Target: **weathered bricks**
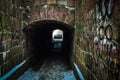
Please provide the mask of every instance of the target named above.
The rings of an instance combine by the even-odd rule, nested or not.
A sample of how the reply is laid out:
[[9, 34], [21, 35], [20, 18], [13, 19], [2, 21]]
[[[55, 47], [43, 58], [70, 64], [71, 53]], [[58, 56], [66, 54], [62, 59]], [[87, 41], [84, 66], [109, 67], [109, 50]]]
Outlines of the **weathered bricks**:
[[[104, 80], [108, 80], [109, 78], [113, 79], [112, 78], [110, 75], [112, 74], [115, 76], [113, 77], [117, 79], [118, 72], [116, 76], [114, 72], [114, 74], [113, 73], [111, 69], [110, 70], [111, 66], [110, 65], [112, 60], [114, 60], [111, 58], [115, 56], [110, 55], [112, 56], [108, 55], [111, 53], [105, 48], [107, 46], [99, 44], [99, 41], [103, 41], [101, 40], [99, 40], [99, 35], [97, 34], [93, 34], [94, 31], [98, 33], [97, 28], [98, 27], [101, 25], [103, 25], [105, 29], [107, 24], [108, 25], [110, 24], [112, 27], [113, 32], [111, 31], [113, 34], [112, 39], [110, 40], [106, 40], [112, 42], [114, 44], [114, 48], [116, 48], [118, 49], [114, 55], [118, 56], [120, 48], [119, 49], [120, 41], [120, 22], [120, 4], [120, 0], [115, 0], [116, 2], [114, 4], [113, 10], [111, 15], [109, 19], [105, 20], [97, 21], [96, 16], [97, 14], [96, 9], [96, 5], [99, 4], [100, 7], [101, 7], [101, 2], [106, 0], [93, 0], [91, 3], [91, 0], [77, 0], [76, 7], [76, 28], [75, 41], [75, 45], [78, 45], [76, 46], [75, 47], [75, 57], [75, 61], [80, 67], [81, 70], [82, 68], [82, 72], [87, 79], [92, 80], [96, 78], [99, 80], [103, 79]], [[98, 39], [98, 43], [91, 42], [96, 38], [96, 40], [98, 36]], [[84, 71], [83, 70], [83, 66], [86, 70], [87, 74], [84, 74], [85, 70]], [[118, 60], [115, 62], [119, 61], [117, 64], [120, 64], [120, 63], [119, 59], [118, 58], [114, 58]], [[92, 19], [92, 14], [95, 14], [93, 18]], [[102, 8], [99, 9], [103, 10], [102, 9]], [[96, 50], [93, 49], [96, 48]], [[109, 50], [111, 50], [110, 47]], [[80, 37], [80, 42], [79, 40]], [[111, 0], [107, 0], [109, 1]], [[97, 1], [98, 3], [96, 3]], [[101, 17], [103, 17], [102, 15]], [[87, 76], [88, 74], [88, 78]], [[95, 44], [97, 45], [94, 45]], [[118, 47], [115, 47], [116, 46]], [[86, 65], [83, 65], [84, 64]]]

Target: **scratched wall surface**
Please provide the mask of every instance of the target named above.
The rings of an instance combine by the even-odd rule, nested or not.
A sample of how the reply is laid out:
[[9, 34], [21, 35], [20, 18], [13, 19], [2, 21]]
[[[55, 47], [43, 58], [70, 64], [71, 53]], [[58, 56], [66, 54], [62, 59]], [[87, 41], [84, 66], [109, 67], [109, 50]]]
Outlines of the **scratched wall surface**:
[[120, 0], [92, 0], [94, 1], [88, 0], [80, 0], [82, 1], [78, 0], [77, 2], [76, 15], [76, 29], [77, 27], [76, 31], [75, 36], [76, 34], [75, 41], [75, 61], [79, 66], [87, 80], [120, 80], [120, 40], [120, 13], [120, 7], [119, 9], [120, 4]]

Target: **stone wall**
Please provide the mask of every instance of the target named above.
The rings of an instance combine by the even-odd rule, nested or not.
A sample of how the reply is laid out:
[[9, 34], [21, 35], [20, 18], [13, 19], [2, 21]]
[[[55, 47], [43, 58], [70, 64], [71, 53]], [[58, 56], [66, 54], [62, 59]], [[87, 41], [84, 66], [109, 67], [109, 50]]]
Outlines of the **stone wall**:
[[1, 0], [0, 5], [0, 77], [1, 77], [9, 71], [14, 67], [20, 63], [24, 60], [26, 59], [26, 54], [24, 52], [24, 48], [23, 50], [24, 44], [24, 40], [22, 32], [22, 23], [23, 19], [22, 16], [22, 12], [20, 8], [19, 8], [21, 4], [20, 5], [19, 0]]
[[119, 29], [120, 25], [120, 7], [119, 9], [120, 4], [120, 0], [81, 0], [77, 0], [76, 7], [76, 23], [75, 42], [75, 54], [74, 59], [75, 57], [75, 62], [79, 67], [83, 74], [86, 79], [87, 80], [120, 80], [119, 76], [120, 72], [119, 67], [120, 69], [120, 53], [119, 55], [120, 49], [120, 27]]
[[30, 15], [31, 19], [30, 17], [29, 22], [28, 24], [33, 22], [47, 19], [51, 20], [55, 20], [60, 21], [64, 23], [70, 24], [70, 25], [74, 26], [74, 18], [75, 14], [74, 1], [70, 0], [69, 1], [65, 0], [67, 1], [61, 0], [45, 0], [47, 1], [43, 0], [35, 0], [35, 1], [32, 7], [31, 8]]

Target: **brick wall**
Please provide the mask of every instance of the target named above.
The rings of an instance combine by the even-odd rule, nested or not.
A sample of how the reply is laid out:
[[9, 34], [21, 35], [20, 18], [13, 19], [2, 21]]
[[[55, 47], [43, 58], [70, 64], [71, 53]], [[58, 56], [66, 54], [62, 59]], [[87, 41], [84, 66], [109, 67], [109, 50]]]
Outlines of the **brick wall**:
[[23, 49], [23, 41], [24, 43], [23, 38], [22, 31], [20, 30], [22, 30], [21, 26], [22, 18], [21, 12], [19, 8], [20, 5], [18, 0], [1, 0], [0, 7], [0, 77], [1, 77], [9, 71], [14, 67], [20, 63], [24, 60], [25, 60], [26, 57]]
[[[31, 17], [28, 22], [31, 22], [29, 23], [33, 22], [46, 19], [56, 20], [59, 21], [70, 24], [70, 25], [74, 26], [74, 17], [75, 13], [73, 12], [75, 12], [74, 7], [75, 6], [74, 1], [70, 0], [69, 1], [71, 3], [67, 4], [67, 2], [68, 1], [57, 0], [49, 0], [43, 1], [45, 0], [41, 1], [43, 0], [34, 0], [36, 1], [32, 4], [34, 4], [31, 8], [30, 15]], [[64, 4], [65, 2], [66, 4]]]
[[[120, 69], [119, 71], [120, 63], [120, 53], [119, 55], [120, 47], [120, 31], [119, 27], [120, 21], [119, 13], [120, 11], [118, 6], [120, 6], [120, 0], [112, 0], [116, 2], [109, 3], [110, 0], [107, 0], [108, 2], [104, 2], [105, 0], [82, 0], [77, 0], [76, 11], [76, 23], [75, 42], [75, 57], [74, 55], [75, 61], [83, 73], [83, 74], [87, 80], [120, 80], [119, 75]], [[110, 6], [106, 5], [108, 4], [112, 5]], [[111, 9], [111, 11], [109, 9], [110, 7]], [[106, 7], [106, 8], [104, 7], [105, 5]], [[109, 11], [111, 12], [106, 12]], [[104, 5], [102, 4], [104, 3]]]

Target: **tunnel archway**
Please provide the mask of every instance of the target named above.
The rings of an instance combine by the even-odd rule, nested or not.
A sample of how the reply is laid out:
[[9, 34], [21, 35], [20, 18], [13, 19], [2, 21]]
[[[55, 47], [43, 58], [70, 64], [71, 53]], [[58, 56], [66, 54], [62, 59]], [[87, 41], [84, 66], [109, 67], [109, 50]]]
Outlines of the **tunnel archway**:
[[[74, 32], [74, 28], [68, 24], [58, 21], [52, 20], [43, 20], [35, 22], [34, 22], [30, 24], [23, 29], [23, 32], [25, 36], [26, 46], [26, 53], [32, 57], [34, 59], [32, 60], [34, 64], [35, 63], [40, 60], [43, 59], [47, 56], [52, 55], [58, 55], [68, 58], [70, 61], [71, 54], [72, 56], [73, 48], [73, 44]], [[55, 30], [58, 29], [62, 30], [64, 34], [61, 48], [57, 48], [57, 49], [53, 47], [52, 36], [53, 31]]]

